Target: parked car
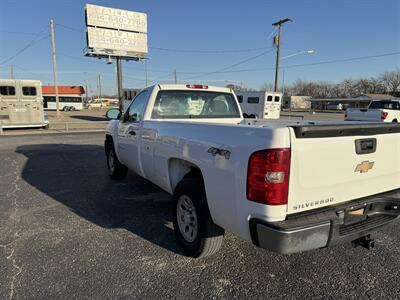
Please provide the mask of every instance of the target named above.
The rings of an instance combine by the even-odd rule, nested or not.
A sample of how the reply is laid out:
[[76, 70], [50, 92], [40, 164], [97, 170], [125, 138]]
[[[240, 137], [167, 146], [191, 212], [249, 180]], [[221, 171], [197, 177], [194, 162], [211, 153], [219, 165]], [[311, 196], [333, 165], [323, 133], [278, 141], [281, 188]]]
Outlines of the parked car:
[[326, 247], [347, 241], [370, 248], [374, 245], [369, 233], [396, 219], [400, 213], [400, 124], [391, 124], [338, 122], [334, 123], [281, 120], [243, 119], [241, 108], [233, 91], [227, 88], [198, 85], [156, 85], [144, 89], [135, 97], [125, 113], [115, 108], [108, 110], [107, 115], [111, 120], [106, 128], [105, 145], [108, 171], [111, 179], [120, 180], [126, 176], [128, 169], [154, 183], [173, 196], [173, 225], [178, 246], [186, 255], [197, 257], [212, 255], [221, 247], [225, 229], [260, 247], [281, 253], [291, 253]]
[[94, 109], [100, 109], [107, 108], [109, 105], [109, 100], [105, 99], [95, 99], [89, 102], [87, 107], [89, 110]]
[[386, 122], [391, 122], [396, 123], [400, 122], [400, 100], [375, 100], [370, 103], [368, 109], [362, 109], [350, 108], [346, 110], [345, 120], [352, 121], [363, 121]]

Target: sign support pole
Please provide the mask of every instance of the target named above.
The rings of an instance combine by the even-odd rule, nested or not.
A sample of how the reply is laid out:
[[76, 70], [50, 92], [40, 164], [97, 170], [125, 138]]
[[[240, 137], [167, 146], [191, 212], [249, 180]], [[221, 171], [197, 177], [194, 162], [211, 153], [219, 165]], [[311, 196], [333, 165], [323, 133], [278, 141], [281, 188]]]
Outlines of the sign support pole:
[[119, 106], [122, 111], [123, 108], [123, 93], [122, 74], [122, 69], [121, 58], [117, 57], [116, 58], [117, 79], [117, 84], [118, 94]]

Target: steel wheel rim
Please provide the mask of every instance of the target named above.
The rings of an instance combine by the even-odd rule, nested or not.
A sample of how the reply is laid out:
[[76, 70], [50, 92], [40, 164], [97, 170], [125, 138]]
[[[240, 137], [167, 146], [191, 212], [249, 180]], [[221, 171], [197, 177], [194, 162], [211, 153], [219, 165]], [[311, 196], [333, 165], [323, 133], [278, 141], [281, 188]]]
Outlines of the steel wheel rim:
[[110, 172], [111, 173], [113, 173], [114, 169], [114, 154], [112, 150], [109, 152], [108, 159], [108, 164]]
[[193, 242], [197, 238], [198, 230], [198, 225], [197, 216], [194, 204], [188, 196], [182, 194], [178, 200], [176, 212], [177, 216], [177, 221], [179, 228], [180, 232], [184, 239], [188, 242]]

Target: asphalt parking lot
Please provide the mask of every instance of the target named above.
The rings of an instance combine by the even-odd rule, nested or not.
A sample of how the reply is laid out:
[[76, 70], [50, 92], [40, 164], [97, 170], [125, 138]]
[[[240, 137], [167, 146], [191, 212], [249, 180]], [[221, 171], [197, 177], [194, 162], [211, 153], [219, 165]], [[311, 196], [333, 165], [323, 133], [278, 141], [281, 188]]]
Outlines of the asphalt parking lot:
[[102, 133], [85, 134], [0, 137], [0, 279], [0, 299], [118, 299], [122, 298], [137, 299], [171, 298], [256, 299], [400, 299], [400, 221], [375, 233], [376, 248], [370, 251], [362, 248], [353, 249], [350, 244], [298, 254], [283, 256], [260, 249], [227, 233], [223, 249], [215, 256], [201, 260], [194, 260], [181, 255], [175, 245], [171, 222], [169, 196], [150, 183], [132, 174], [125, 180], [117, 183], [110, 181], [106, 172]]

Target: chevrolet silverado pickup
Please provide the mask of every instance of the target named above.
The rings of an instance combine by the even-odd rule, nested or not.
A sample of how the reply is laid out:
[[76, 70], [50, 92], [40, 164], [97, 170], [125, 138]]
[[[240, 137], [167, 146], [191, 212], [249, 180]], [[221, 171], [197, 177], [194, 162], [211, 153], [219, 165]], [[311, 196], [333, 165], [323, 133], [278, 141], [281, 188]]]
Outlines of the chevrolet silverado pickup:
[[322, 248], [346, 241], [369, 248], [373, 246], [371, 232], [394, 221], [400, 214], [400, 124], [341, 122], [334, 123], [281, 120], [243, 119], [241, 109], [232, 89], [199, 85], [154, 85], [143, 90], [135, 97], [126, 111], [122, 112], [117, 109], [111, 109], [106, 113], [110, 121], [106, 129], [105, 150], [109, 175], [113, 180], [121, 180], [126, 176], [128, 169], [156, 184], [173, 197], [173, 223], [177, 244], [185, 255], [196, 257], [211, 255], [221, 247], [225, 229], [260, 247], [280, 253], [291, 253]]
[[345, 115], [345, 120], [352, 121], [362, 121], [383, 122], [387, 122], [400, 123], [400, 100], [373, 100], [367, 109], [347, 108]]

